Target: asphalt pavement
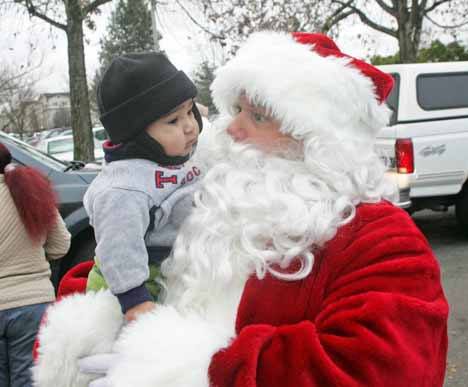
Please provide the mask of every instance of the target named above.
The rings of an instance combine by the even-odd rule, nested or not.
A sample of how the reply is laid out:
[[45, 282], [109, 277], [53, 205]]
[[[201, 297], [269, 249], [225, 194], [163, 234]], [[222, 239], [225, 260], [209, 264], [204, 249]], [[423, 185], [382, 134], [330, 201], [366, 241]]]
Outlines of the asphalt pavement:
[[429, 241], [441, 265], [443, 286], [450, 305], [449, 334], [449, 353], [444, 387], [468, 387], [468, 381], [468, 261], [468, 237], [458, 228], [453, 209], [447, 212], [422, 211], [413, 214], [413, 219], [423, 232]]

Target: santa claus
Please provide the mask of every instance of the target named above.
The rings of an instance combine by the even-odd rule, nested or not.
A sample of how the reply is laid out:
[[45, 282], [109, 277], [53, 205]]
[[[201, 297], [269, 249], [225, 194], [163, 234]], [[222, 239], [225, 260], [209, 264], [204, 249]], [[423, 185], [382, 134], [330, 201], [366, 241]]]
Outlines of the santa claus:
[[34, 375], [36, 386], [195, 387], [403, 386], [443, 386], [447, 346], [447, 303], [441, 286], [439, 266], [427, 242], [407, 214], [387, 201], [394, 191], [384, 178], [385, 167], [373, 150], [374, 136], [386, 123], [390, 114], [384, 102], [392, 87], [392, 78], [365, 62], [343, 54], [331, 39], [319, 34], [262, 32], [253, 34], [230, 62], [219, 70], [211, 90], [221, 115], [214, 125], [215, 136], [209, 146], [198, 153], [213, 164], [195, 198], [195, 209], [182, 227], [171, 256], [164, 265], [166, 296], [153, 312], [141, 315], [136, 321], [124, 326], [118, 302], [107, 292], [72, 295], [52, 306], [40, 334], [41, 345]]

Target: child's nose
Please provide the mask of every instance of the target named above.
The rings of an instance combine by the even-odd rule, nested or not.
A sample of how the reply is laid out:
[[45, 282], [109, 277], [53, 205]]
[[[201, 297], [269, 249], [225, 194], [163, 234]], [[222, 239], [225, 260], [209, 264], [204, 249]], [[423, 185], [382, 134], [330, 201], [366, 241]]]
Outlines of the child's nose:
[[187, 119], [186, 119], [184, 123], [183, 129], [185, 134], [190, 134], [195, 131], [195, 129], [198, 125], [196, 121], [195, 120]]

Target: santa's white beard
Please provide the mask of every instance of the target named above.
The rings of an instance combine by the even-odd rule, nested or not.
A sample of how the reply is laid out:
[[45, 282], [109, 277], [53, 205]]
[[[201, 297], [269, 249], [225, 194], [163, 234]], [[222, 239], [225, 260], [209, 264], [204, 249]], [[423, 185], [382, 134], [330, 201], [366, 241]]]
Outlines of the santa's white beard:
[[[205, 315], [219, 306], [221, 297], [234, 310], [244, 284], [249, 275], [255, 273], [260, 279], [268, 272], [286, 280], [296, 280], [310, 273], [314, 260], [313, 247], [320, 247], [334, 236], [338, 227], [349, 220], [354, 214], [354, 207], [349, 199], [315, 177], [303, 160], [291, 157], [268, 155], [250, 146], [233, 143], [229, 137], [221, 132], [210, 147], [208, 155], [214, 165], [205, 176], [201, 189], [195, 196], [195, 208], [181, 229], [174, 246], [172, 257], [164, 262], [163, 271], [166, 278], [167, 292], [166, 302], [177, 306], [179, 310], [198, 310]], [[293, 259], [300, 257], [301, 269], [292, 274], [280, 270], [287, 268]], [[225, 295], [231, 287], [235, 294], [230, 302]]]

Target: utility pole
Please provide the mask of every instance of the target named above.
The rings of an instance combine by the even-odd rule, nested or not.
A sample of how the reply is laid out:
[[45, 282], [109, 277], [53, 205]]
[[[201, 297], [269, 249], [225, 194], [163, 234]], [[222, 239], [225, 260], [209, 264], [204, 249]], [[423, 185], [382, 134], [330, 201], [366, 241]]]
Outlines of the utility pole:
[[156, 18], [157, 0], [150, 0], [151, 6], [152, 29], [153, 32], [154, 48], [156, 52], [160, 52], [159, 40], [161, 35], [160, 34], [157, 29], [156, 20]]

